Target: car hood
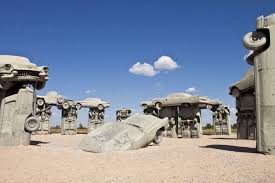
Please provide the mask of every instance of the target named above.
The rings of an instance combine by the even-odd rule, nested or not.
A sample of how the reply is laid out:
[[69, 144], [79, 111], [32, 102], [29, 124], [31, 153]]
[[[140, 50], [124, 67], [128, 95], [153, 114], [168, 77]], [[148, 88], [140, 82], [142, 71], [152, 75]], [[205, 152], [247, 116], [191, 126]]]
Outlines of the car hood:
[[233, 87], [237, 87], [240, 91], [243, 91], [248, 89], [253, 88], [255, 87], [255, 83], [254, 79], [255, 79], [254, 73], [254, 69], [253, 67], [249, 69], [244, 76], [240, 81], [236, 82], [229, 87], [230, 93], [231, 95], [231, 90]]

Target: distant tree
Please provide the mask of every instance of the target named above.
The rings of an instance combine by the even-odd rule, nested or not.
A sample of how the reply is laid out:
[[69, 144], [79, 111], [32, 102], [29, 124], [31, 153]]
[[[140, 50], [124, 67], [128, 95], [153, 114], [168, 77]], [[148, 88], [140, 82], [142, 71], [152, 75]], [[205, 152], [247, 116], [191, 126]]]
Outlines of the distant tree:
[[237, 129], [237, 123], [235, 123], [231, 126], [232, 128], [233, 129]]
[[212, 124], [208, 123], [207, 123], [205, 127], [205, 129], [212, 129], [213, 128]]
[[60, 129], [60, 125], [57, 125], [53, 128]]
[[87, 128], [83, 126], [82, 123], [80, 123], [78, 129], [85, 129]]

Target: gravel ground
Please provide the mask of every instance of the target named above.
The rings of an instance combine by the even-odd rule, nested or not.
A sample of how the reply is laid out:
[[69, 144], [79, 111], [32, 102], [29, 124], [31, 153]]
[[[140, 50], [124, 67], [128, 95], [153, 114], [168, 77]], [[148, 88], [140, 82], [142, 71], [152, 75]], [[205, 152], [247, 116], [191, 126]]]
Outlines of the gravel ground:
[[161, 182], [163, 183], [178, 182], [275, 182], [275, 156], [268, 156], [255, 153], [255, 141], [245, 140], [235, 140], [236, 136], [205, 136], [200, 139], [174, 139], [164, 138], [160, 146], [150, 146], [139, 150], [101, 154], [95, 154], [82, 151], [78, 149], [78, 145], [83, 135], [69, 136], [62, 136], [58, 134], [41, 136], [37, 135], [32, 137], [32, 146], [8, 147], [0, 147], [0, 182], [30, 182], [34, 183], [45, 182], [73, 182], [71, 183], [86, 182], [92, 183], [99, 182], [105, 182], [109, 183], [118, 182], [140, 182], [144, 183], [149, 182]]

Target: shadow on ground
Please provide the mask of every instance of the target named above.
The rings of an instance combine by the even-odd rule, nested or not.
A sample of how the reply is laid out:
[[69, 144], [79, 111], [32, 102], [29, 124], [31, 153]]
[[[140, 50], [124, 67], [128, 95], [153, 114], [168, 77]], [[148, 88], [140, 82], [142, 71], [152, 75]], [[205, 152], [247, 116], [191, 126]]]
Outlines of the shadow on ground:
[[224, 140], [237, 140], [237, 138], [227, 138], [217, 137], [215, 138], [209, 138], [211, 139]]
[[31, 139], [30, 145], [39, 146], [41, 145], [39, 144], [48, 144], [49, 142], [36, 141], [32, 140]]
[[202, 148], [208, 148], [222, 150], [234, 152], [250, 153], [256, 153], [256, 148], [246, 147], [242, 147], [229, 145], [213, 144], [214, 145], [199, 146]]

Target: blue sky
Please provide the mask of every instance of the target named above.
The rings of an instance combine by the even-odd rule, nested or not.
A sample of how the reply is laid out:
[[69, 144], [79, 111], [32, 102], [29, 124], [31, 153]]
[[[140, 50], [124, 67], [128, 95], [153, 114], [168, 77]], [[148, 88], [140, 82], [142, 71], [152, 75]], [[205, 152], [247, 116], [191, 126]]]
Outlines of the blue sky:
[[[67, 97], [75, 99], [84, 99], [88, 97], [98, 97], [111, 103], [112, 107], [107, 111], [107, 120], [114, 119], [116, 108], [127, 107], [138, 110], [140, 101], [147, 100], [157, 96], [165, 96], [172, 92], [181, 92], [191, 87], [197, 88], [198, 94], [220, 99], [226, 104], [234, 107], [235, 103], [234, 99], [228, 95], [228, 86], [240, 78], [249, 67], [243, 58], [247, 52], [242, 45], [241, 41], [244, 34], [255, 29], [255, 18], [263, 14], [267, 15], [275, 12], [275, 0], [236, 0], [226, 1], [210, 0], [206, 1], [154, 0], [125, 1], [119, 0], [115, 1], [95, 0], [86, 1], [82, 0], [75, 1], [61, 0], [57, 1], [49, 0], [45, 1], [29, 0], [11, 0], [7, 1], [1, 0], [0, 13], [1, 26], [0, 31], [0, 53], [25, 56], [38, 65], [47, 65], [50, 69], [50, 78], [45, 89], [39, 93], [44, 94], [51, 90], [55, 90]], [[161, 56], [168, 56], [181, 67], [167, 71], [163, 71], [151, 77], [136, 75], [129, 72], [129, 68], [138, 62], [152, 64]], [[87, 123], [87, 110], [81, 110], [79, 119], [83, 124]], [[54, 125], [58, 123], [60, 113], [55, 109]]]

